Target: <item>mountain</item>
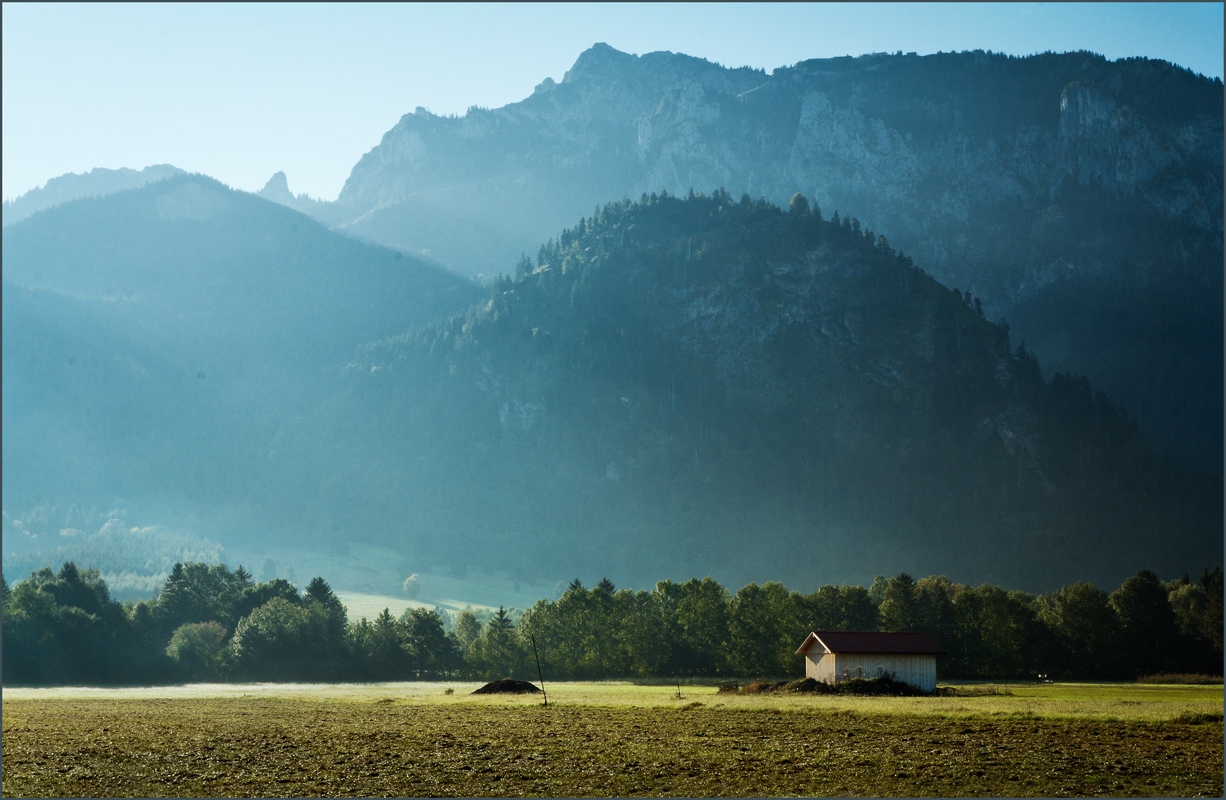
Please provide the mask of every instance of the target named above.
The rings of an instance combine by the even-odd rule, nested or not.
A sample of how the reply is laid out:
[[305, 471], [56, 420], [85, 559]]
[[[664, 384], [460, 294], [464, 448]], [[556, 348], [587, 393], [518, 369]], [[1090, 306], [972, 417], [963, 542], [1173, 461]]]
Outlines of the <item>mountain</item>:
[[1010, 346], [1007, 330], [987, 320], [971, 297], [945, 288], [888, 244], [848, 219], [825, 221], [799, 199], [791, 211], [720, 192], [681, 200], [663, 195], [605, 206], [520, 263], [515, 277], [496, 280], [488, 301], [454, 317], [366, 347], [350, 369], [355, 393], [366, 404], [352, 441], [369, 443], [347, 453], [333, 495], [360, 498], [367, 529], [386, 529], [395, 518], [411, 561], [437, 571], [485, 562], [524, 576], [606, 573], [629, 582], [710, 572], [732, 581], [780, 579], [799, 585], [869, 579], [877, 572], [955, 573], [965, 580], [1040, 587], [1081, 579], [1110, 582], [1146, 566], [1173, 574], [1221, 559], [1221, 480], [1192, 477], [1161, 463], [1127, 415], [1081, 378], [1043, 379], [1033, 354]]
[[[467, 307], [482, 295], [470, 281], [405, 255], [331, 232], [308, 217], [198, 175], [181, 175], [137, 189], [58, 205], [5, 228], [3, 240], [3, 497], [8, 518], [30, 520], [34, 508], [127, 508], [130, 522], [183, 520], [231, 543], [248, 539], [247, 530], [279, 529], [279, 503], [301, 504], [298, 493], [311, 491], [313, 471], [326, 464], [326, 443], [314, 438], [309, 422], [318, 413], [343, 415], [343, 369], [358, 345]], [[77, 524], [46, 513], [45, 538]], [[5, 550], [36, 543], [5, 535]]]
[[138, 171], [128, 168], [114, 169], [96, 168], [80, 174], [70, 173], [48, 180], [44, 186], [33, 189], [12, 200], [3, 202], [3, 226], [11, 225], [39, 211], [80, 198], [103, 196], [130, 189], [185, 173], [179, 168], [166, 164], [149, 166]]
[[383, 548], [411, 572], [458, 575], [473, 567], [528, 582], [602, 573], [625, 585], [708, 573], [727, 583], [778, 579], [803, 588], [906, 570], [1042, 590], [1081, 578], [1112, 584], [1144, 567], [1173, 575], [1221, 562], [1221, 481], [1174, 469], [1155, 456], [1126, 414], [1080, 377], [1044, 381], [1035, 358], [986, 317], [973, 297], [942, 286], [884, 240], [848, 217], [827, 220], [798, 196], [789, 210], [724, 192], [682, 199], [659, 195], [605, 206], [555, 237], [486, 289], [411, 256], [341, 236], [296, 212], [200, 176], [183, 175], [131, 191], [63, 204], [5, 228], [3, 271], [4, 516], [22, 532], [5, 536], [6, 554], [61, 552], [89, 519], [121, 520], [149, 548], [174, 549], [177, 536], [200, 537], [242, 560], [274, 547], [342, 558], [351, 545]]
[[343, 231], [441, 261], [466, 274], [500, 275], [556, 231], [603, 202], [665, 190], [675, 194], [720, 188], [783, 205], [798, 190], [813, 199], [828, 216], [835, 209], [886, 236], [944, 285], [973, 292], [991, 319], [1008, 319], [1015, 341], [1025, 341], [1048, 370], [1082, 373], [1135, 416], [1160, 452], [1221, 475], [1222, 412], [1223, 85], [1161, 61], [1131, 58], [1112, 62], [1091, 53], [1047, 54], [1017, 58], [978, 51], [920, 56], [899, 54], [810, 60], [766, 73], [666, 52], [632, 56], [600, 43], [582, 54], [560, 84], [546, 79], [528, 99], [497, 109], [471, 108], [463, 117], [439, 117], [420, 108], [404, 116], [354, 168], [336, 202], [302, 210]]
[[304, 193], [296, 195], [290, 192], [287, 177], [283, 171], [279, 171], [271, 177], [257, 195], [271, 201], [308, 214], [314, 213], [321, 214], [326, 206], [325, 202], [312, 198]]

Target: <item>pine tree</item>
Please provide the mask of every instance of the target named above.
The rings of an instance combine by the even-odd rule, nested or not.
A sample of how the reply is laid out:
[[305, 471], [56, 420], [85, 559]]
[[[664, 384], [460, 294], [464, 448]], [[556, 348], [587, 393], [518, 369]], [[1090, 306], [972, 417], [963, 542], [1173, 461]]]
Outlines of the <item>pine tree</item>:
[[918, 591], [914, 580], [908, 573], [901, 573], [887, 581], [883, 601], [879, 609], [881, 629], [885, 631], [915, 631], [921, 627], [919, 600]]
[[328, 607], [335, 607], [341, 605], [339, 600], [334, 593], [325, 579], [318, 575], [310, 581], [306, 590], [306, 594], [307, 598]]
[[233, 574], [237, 585], [240, 590], [244, 589], [253, 584], [253, 576], [240, 564]]
[[533, 272], [533, 267], [531, 259], [525, 254], [521, 254], [521, 258], [517, 264], [515, 271], [515, 281], [521, 281], [528, 277]]

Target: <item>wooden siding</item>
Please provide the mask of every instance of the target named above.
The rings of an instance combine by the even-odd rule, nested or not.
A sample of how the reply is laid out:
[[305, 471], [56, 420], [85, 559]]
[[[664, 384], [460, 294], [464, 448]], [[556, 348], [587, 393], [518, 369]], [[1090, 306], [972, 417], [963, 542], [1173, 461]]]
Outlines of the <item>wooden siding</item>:
[[806, 670], [806, 677], [829, 683], [837, 682], [835, 678], [836, 673], [834, 667], [835, 658], [834, 654], [818, 652], [814, 652], [817, 648], [805, 654]]
[[897, 680], [912, 684], [925, 691], [934, 691], [936, 684], [936, 660], [934, 655], [926, 654], [839, 653], [835, 654], [811, 651], [805, 654], [806, 666], [806, 677], [831, 683], [836, 683], [849, 677], [874, 678], [888, 672]]

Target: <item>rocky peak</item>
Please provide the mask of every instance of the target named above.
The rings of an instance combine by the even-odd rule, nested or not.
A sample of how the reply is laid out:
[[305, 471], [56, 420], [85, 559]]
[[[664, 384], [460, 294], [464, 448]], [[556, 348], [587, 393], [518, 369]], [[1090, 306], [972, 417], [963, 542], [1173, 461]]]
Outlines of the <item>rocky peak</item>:
[[278, 171], [269, 179], [263, 188], [257, 194], [271, 201], [283, 204], [287, 204], [293, 202], [293, 197], [288, 188], [288, 184], [286, 174], [282, 171]]
[[289, 189], [286, 174], [282, 171], [278, 171], [272, 176], [261, 190], [255, 194], [272, 202], [306, 213], [327, 219], [326, 203], [314, 199], [305, 194], [294, 195]]
[[[338, 201], [352, 233], [416, 252], [425, 248], [468, 274], [502, 272], [594, 206], [617, 197], [722, 189], [783, 204], [797, 191], [883, 235], [944, 284], [973, 292], [991, 318], [1008, 318], [1015, 333], [1056, 370], [1082, 372], [1140, 417], [1158, 420], [1189, 416], [1159, 402], [1135, 379], [1150, 367], [1193, 362], [1169, 358], [1137, 332], [1150, 326], [1162, 342], [1172, 308], [1189, 308], [1177, 326], [1188, 334], [1172, 351], [1204, 354], [1203, 363], [1147, 383], [1173, 387], [1194, 385], [1185, 375], [1221, 369], [1222, 88], [1214, 82], [1165, 62], [1070, 53], [1014, 58], [982, 51], [928, 56], [878, 54], [806, 61], [772, 71], [733, 69], [674, 52], [629, 55], [601, 42], [580, 55], [561, 83], [545, 82], [524, 101], [459, 119], [409, 114], [354, 169]], [[1068, 320], [1091, 320], [1104, 326], [1095, 343], [1066, 329]], [[488, 212], [482, 237], [457, 224], [475, 209]], [[1152, 278], [1188, 298], [1167, 302], [1145, 284]], [[1178, 435], [1185, 440], [1221, 441], [1197, 423]], [[1210, 397], [1200, 405], [1219, 427], [1221, 402]]]
[[628, 71], [634, 68], [639, 60], [637, 56], [617, 50], [606, 43], [600, 42], [580, 54], [574, 65], [564, 74], [562, 84], [572, 84], [607, 78], [611, 73]]

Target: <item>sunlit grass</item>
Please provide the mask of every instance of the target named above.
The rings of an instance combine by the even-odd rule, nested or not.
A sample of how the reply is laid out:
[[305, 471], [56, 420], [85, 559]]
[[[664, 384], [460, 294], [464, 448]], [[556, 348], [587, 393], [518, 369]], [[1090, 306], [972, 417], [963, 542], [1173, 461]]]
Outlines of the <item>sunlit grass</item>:
[[[720, 694], [716, 686], [681, 683], [679, 698], [677, 685], [643, 685], [630, 682], [545, 682], [549, 704], [609, 708], [684, 707], [697, 703], [707, 708], [732, 711], [829, 712], [870, 715], [908, 715], [950, 717], [1029, 717], [1057, 719], [1171, 720], [1184, 713], [1221, 714], [1223, 706], [1222, 686], [1173, 686], [1122, 684], [994, 684], [1010, 694], [967, 697], [870, 697], [790, 694], [748, 695]], [[541, 695], [470, 695], [482, 682], [469, 681], [342, 684], [192, 684], [179, 686], [102, 688], [98, 687], [16, 688], [4, 690], [4, 700], [93, 698], [108, 699], [161, 699], [257, 697], [364, 703], [530, 706], [544, 703]]]
[[336, 596], [345, 607], [348, 619], [353, 623], [362, 618], [373, 621], [386, 607], [394, 618], [399, 618], [407, 608], [435, 608], [434, 604], [410, 600], [403, 597], [344, 591], [336, 591]]
[[1051, 703], [1063, 710], [1110, 699], [1121, 687], [1104, 687], [1103, 700], [1020, 698], [1014, 696], [907, 698], [802, 697], [718, 695], [711, 686], [647, 687], [623, 683], [563, 683], [552, 686], [550, 708], [537, 696], [466, 695], [477, 683], [424, 684], [187, 686], [153, 689], [15, 690], [4, 695], [4, 796], [1041, 796], [1220, 796], [1222, 776], [1222, 716], [1186, 713], [1174, 720], [1052, 716], [1025, 713], [1026, 704]]

